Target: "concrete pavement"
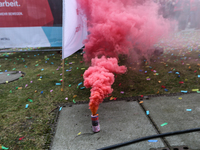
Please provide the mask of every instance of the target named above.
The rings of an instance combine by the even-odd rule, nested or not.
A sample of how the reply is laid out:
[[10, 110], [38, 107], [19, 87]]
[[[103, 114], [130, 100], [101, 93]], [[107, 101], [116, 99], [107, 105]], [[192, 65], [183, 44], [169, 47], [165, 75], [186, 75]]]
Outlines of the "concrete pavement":
[[[111, 101], [100, 105], [98, 112], [101, 132], [93, 134], [91, 126], [91, 113], [88, 108], [88, 104], [82, 104], [64, 107], [61, 109], [59, 116], [55, 135], [53, 140], [51, 150], [93, 150], [112, 145], [152, 135], [158, 134], [158, 132], [145, 112], [147, 110], [149, 111], [149, 115], [161, 133], [176, 131], [200, 127], [200, 95], [195, 93], [191, 94], [187, 94], [179, 96], [161, 97], [153, 97], [148, 100], [144, 100], [143, 107], [144, 105], [145, 111], [137, 101]], [[145, 141], [118, 148], [121, 150], [147, 150], [166, 147], [166, 143], [173, 147], [176, 146], [186, 145], [191, 149], [200, 150], [200, 132], [196, 132], [173, 136], [162, 138], [153, 139], [157, 142]], [[164, 123], [168, 123], [163, 126], [160, 125]]]

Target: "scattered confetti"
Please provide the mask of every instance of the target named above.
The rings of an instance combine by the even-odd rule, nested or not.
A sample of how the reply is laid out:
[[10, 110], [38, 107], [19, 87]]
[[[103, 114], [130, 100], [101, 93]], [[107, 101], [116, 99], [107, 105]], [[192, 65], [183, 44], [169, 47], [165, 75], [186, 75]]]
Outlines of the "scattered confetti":
[[76, 103], [76, 102], [73, 98], [73, 102]]
[[181, 90], [182, 93], [187, 93], [187, 91]]
[[6, 150], [10, 148], [7, 148], [0, 144], [0, 149]]
[[28, 101], [33, 102], [33, 100], [29, 99], [28, 100]]
[[79, 86], [83, 83], [82, 82], [77, 85]]
[[161, 126], [164, 126], [168, 124], [169, 123], [165, 123], [161, 124]]
[[166, 88], [166, 87], [162, 85], [161, 88]]
[[20, 140], [18, 141], [20, 141], [24, 138], [26, 137], [22, 137], [18, 139]]
[[62, 107], [60, 107], [59, 111], [63, 110], [62, 109]]
[[199, 89], [192, 89], [192, 91], [197, 92], [195, 91], [199, 91]]
[[148, 142], [157, 142], [159, 140], [148, 140]]
[[28, 108], [29, 104], [26, 104], [25, 108]]
[[146, 111], [146, 114], [149, 115], [149, 111]]
[[186, 111], [192, 111], [192, 109], [186, 109]]
[[66, 97], [65, 100], [68, 100], [68, 97]]
[[182, 99], [182, 97], [179, 97], [179, 99]]
[[110, 97], [110, 100], [114, 100], [116, 98], [114, 97]]

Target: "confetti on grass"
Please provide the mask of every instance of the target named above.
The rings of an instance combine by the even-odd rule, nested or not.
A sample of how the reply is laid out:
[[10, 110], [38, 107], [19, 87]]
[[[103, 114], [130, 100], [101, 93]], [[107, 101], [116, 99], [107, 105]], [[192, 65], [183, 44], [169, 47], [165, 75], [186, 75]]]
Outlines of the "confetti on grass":
[[26, 104], [25, 108], [28, 108], [29, 104]]
[[63, 110], [62, 109], [62, 107], [60, 107], [59, 111]]
[[192, 91], [196, 91], [195, 92], [200, 90], [198, 89], [192, 89]]
[[18, 139], [20, 140], [18, 141], [20, 141], [24, 138], [26, 137], [22, 137]]
[[0, 144], [0, 149], [6, 150], [10, 148], [7, 148]]
[[28, 100], [28, 101], [33, 102], [33, 100], [29, 99]]

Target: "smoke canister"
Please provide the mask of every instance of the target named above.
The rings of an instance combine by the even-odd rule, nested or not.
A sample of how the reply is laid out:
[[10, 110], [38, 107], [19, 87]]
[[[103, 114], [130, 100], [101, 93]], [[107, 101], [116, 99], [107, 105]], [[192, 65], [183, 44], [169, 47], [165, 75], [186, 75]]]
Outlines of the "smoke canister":
[[92, 114], [91, 116], [92, 124], [92, 128], [93, 132], [99, 132], [100, 131], [100, 127], [98, 114], [94, 116]]

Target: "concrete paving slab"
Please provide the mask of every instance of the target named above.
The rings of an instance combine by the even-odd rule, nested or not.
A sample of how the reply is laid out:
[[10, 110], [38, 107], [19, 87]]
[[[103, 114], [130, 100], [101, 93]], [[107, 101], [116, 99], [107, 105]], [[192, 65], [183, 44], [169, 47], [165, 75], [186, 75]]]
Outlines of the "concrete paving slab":
[[[177, 131], [200, 127], [200, 94], [194, 93], [190, 94], [187, 94], [179, 96], [162, 97], [158, 97], [150, 98], [150, 100], [145, 100], [143, 104], [149, 111], [149, 114], [157, 125], [162, 133]], [[192, 132], [194, 133], [190, 133], [179, 135], [174, 136], [166, 137], [167, 140], [171, 146], [182, 145], [186, 145], [190, 148], [193, 149], [200, 150], [200, 132]], [[168, 123], [168, 124], [164, 126], [159, 126], [164, 123]], [[187, 109], [191, 109], [191, 111], [187, 111]]]
[[15, 80], [21, 77], [23, 75], [17, 71], [9, 71], [7, 72], [0, 72], [0, 84], [6, 83], [6, 81], [10, 82]]
[[[95, 134], [92, 132], [91, 113], [88, 107], [88, 104], [74, 105], [71, 107], [64, 107], [60, 112], [56, 131], [51, 149], [54, 150], [92, 150], [128, 141], [143, 137], [157, 134], [150, 122], [141, 108], [138, 103], [134, 101], [130, 102], [122, 101], [114, 101], [110, 102], [101, 104], [98, 111], [99, 116], [99, 120], [101, 131]], [[159, 140], [155, 143], [153, 143], [146, 141], [134, 144], [125, 147], [119, 148], [122, 150], [148, 150], [151, 148], [165, 147], [161, 139], [158, 138], [153, 140]], [[78, 136], [76, 135], [81, 132], [81, 135]]]

